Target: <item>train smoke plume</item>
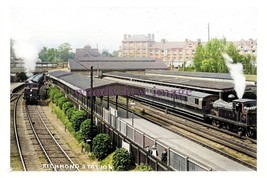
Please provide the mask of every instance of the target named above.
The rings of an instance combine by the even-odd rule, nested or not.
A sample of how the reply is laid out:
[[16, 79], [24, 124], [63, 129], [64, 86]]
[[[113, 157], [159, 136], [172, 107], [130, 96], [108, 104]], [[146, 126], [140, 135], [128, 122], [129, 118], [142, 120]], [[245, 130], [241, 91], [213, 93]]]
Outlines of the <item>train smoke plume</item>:
[[33, 74], [31, 73], [35, 70], [35, 66], [38, 59], [38, 52], [37, 48], [36, 48], [32, 45], [24, 41], [14, 41], [13, 49], [15, 53], [16, 58], [19, 58], [23, 60], [24, 62], [24, 66], [26, 69], [26, 75], [29, 76]]
[[233, 60], [228, 54], [224, 53], [222, 55], [225, 60], [227, 66], [231, 76], [234, 82], [235, 88], [234, 86], [237, 95], [240, 100], [242, 98], [245, 91], [246, 85], [245, 78], [243, 70], [243, 65], [240, 63], [233, 64]]

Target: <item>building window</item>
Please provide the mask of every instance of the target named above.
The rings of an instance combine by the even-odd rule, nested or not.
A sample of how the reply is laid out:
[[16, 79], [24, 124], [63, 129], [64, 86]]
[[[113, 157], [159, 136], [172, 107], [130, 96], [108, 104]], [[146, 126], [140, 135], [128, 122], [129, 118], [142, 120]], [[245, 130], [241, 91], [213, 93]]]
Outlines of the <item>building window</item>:
[[195, 98], [195, 104], [198, 105], [199, 103], [199, 99]]

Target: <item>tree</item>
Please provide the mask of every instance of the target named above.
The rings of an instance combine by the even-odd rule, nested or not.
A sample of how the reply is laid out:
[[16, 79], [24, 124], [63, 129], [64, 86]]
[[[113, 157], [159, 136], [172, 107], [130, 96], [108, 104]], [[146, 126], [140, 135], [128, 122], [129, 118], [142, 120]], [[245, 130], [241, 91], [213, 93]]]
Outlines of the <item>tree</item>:
[[242, 63], [244, 69], [244, 73], [247, 74], [255, 74], [256, 72], [256, 57], [257, 56], [248, 54], [246, 55], [241, 55], [235, 46], [232, 42], [226, 42], [226, 39], [222, 39], [220, 40], [215, 38], [210, 41], [206, 44], [205, 48], [199, 45], [196, 50], [196, 52], [194, 57], [194, 61], [195, 70], [197, 71], [210, 72], [218, 72], [223, 73], [228, 72], [228, 69], [225, 62], [223, 57], [222, 56], [222, 52], [226, 52], [233, 60], [233, 63], [238, 63], [236, 62]]
[[48, 51], [47, 47], [43, 47], [43, 48], [39, 53], [39, 57], [42, 61], [43, 62], [47, 62], [48, 60]]
[[68, 43], [64, 43], [60, 45], [59, 45], [58, 49], [59, 57], [61, 60], [62, 61], [67, 61], [69, 58], [71, 48], [72, 49], [70, 44]]
[[98, 134], [93, 140], [93, 152], [96, 157], [97, 158], [101, 160], [107, 156], [111, 150], [112, 148], [111, 140], [109, 135], [107, 134], [106, 134], [100, 133], [102, 134]]
[[130, 169], [134, 166], [134, 161], [132, 155], [124, 148], [120, 148], [116, 150], [113, 156], [112, 163], [115, 170], [120, 171], [126, 171]]
[[112, 54], [114, 57], [119, 57], [119, 51], [113, 51]]
[[104, 50], [101, 55], [104, 57], [113, 57], [113, 55], [106, 50]]
[[85, 119], [87, 120], [83, 121], [81, 125], [80, 124], [81, 137], [84, 142], [86, 142], [86, 140], [87, 140], [94, 137], [96, 135], [97, 131], [97, 130], [96, 126], [93, 126], [93, 131], [91, 134], [91, 121], [89, 119]]
[[194, 57], [193, 63], [196, 71], [202, 71], [201, 67], [203, 59], [204, 59], [204, 49], [202, 45], [200, 44], [199, 44], [196, 49], [196, 51]]

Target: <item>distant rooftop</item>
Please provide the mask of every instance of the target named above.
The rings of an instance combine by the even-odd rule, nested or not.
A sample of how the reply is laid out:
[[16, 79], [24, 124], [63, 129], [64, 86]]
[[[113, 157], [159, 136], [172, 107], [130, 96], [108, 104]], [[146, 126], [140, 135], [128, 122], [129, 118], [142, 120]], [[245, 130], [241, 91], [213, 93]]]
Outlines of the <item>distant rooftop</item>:
[[132, 36], [130, 35], [124, 35], [124, 39], [123, 42], [141, 42], [154, 41], [154, 34], [148, 34], [148, 36], [141, 34], [137, 34]]
[[180, 76], [193, 77], [202, 78], [206, 78], [221, 79], [232, 80], [232, 79], [229, 73], [217, 73], [201, 72], [195, 72], [179, 71], [171, 71], [155, 70], [151, 70], [146, 73], [152, 74], [156, 74], [170, 76]]
[[69, 67], [71, 71], [85, 71], [89, 70], [92, 65], [95, 70], [110, 70], [108, 71], [115, 70], [157, 70], [161, 69], [162, 70], [166, 70], [167, 68], [166, 64], [161, 60], [156, 60], [152, 58], [144, 57], [97, 57], [93, 58], [87, 57], [89, 58], [79, 58], [79, 60], [69, 60]]

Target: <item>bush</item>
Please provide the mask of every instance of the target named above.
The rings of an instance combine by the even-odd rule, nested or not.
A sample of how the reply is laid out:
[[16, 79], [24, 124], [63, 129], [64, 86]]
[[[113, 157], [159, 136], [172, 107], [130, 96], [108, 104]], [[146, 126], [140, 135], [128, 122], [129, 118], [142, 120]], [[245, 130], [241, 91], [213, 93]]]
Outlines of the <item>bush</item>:
[[126, 171], [130, 169], [134, 166], [134, 162], [133, 158], [129, 152], [124, 148], [120, 148], [116, 150], [113, 157], [112, 163], [115, 170], [120, 171]]
[[62, 97], [57, 100], [57, 105], [58, 105], [61, 110], [63, 105], [63, 104], [67, 102], [68, 100], [69, 99], [65, 98], [65, 96]]
[[112, 148], [111, 140], [109, 135], [105, 134], [98, 134], [93, 140], [93, 152], [96, 157], [97, 158], [101, 160], [107, 156], [111, 150]]
[[78, 111], [73, 111], [73, 113], [72, 113], [70, 121], [71, 121], [72, 125], [76, 132], [79, 130], [80, 130], [80, 126], [82, 122], [86, 119], [86, 112], [82, 110], [76, 110]]
[[93, 126], [93, 133], [91, 133], [91, 121], [89, 119], [85, 119], [87, 120], [83, 121], [81, 125], [80, 124], [81, 137], [84, 142], [86, 142], [86, 140], [92, 138], [96, 135], [97, 131], [97, 130], [96, 126]]
[[58, 104], [57, 101], [59, 98], [64, 97], [64, 95], [63, 94], [59, 92], [60, 93], [57, 93], [54, 95], [52, 100], [54, 104], [55, 103]]
[[53, 100], [54, 95], [58, 93], [60, 93], [60, 92], [57, 88], [53, 87], [50, 87], [48, 93], [50, 99]]
[[72, 107], [70, 108], [66, 111], [66, 115], [69, 121], [70, 119], [71, 121], [71, 117], [75, 110], [76, 111], [78, 110], [74, 107]]
[[149, 165], [141, 163], [141, 164], [136, 167], [135, 170], [140, 171], [153, 171], [152, 167]]
[[66, 102], [62, 105], [62, 109], [65, 114], [66, 114], [67, 110], [72, 107], [74, 107], [74, 105], [70, 102]]

